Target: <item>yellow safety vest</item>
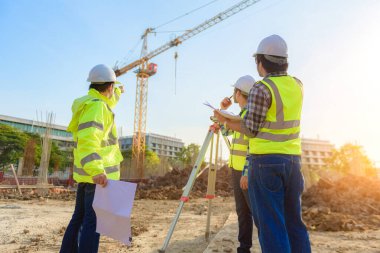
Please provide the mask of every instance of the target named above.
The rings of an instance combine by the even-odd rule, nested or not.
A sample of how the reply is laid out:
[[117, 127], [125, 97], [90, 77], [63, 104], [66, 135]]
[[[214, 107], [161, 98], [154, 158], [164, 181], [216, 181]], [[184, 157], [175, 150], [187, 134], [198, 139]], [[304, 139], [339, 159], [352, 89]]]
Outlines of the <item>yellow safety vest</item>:
[[290, 76], [278, 76], [276, 77], [270, 77], [266, 78], [261, 81], [270, 91], [272, 96], [272, 103], [267, 113], [266, 119], [255, 138], [250, 138], [249, 145], [249, 152], [252, 154], [280, 154], [301, 155], [300, 124], [303, 96], [302, 85], [300, 81]]
[[79, 183], [83, 182], [88, 183], [93, 183], [92, 177], [102, 173], [106, 173], [108, 179], [116, 180], [120, 180], [120, 163], [123, 159], [119, 148], [116, 127], [114, 121], [114, 114], [111, 109], [115, 106], [119, 99], [121, 92], [119, 88], [115, 88], [114, 96], [110, 99], [102, 95], [96, 89], [90, 89], [87, 96], [82, 97], [75, 100], [72, 107], [73, 116], [68, 128], [68, 132], [72, 132], [75, 144], [74, 149], [74, 180]]
[[[246, 161], [247, 152], [249, 143], [249, 138], [243, 134], [239, 133], [241, 132], [234, 131], [233, 136], [232, 143], [230, 149], [229, 167], [242, 172]], [[247, 112], [247, 109], [243, 109], [242, 113], [241, 114], [241, 118], [245, 118], [244, 117]]]

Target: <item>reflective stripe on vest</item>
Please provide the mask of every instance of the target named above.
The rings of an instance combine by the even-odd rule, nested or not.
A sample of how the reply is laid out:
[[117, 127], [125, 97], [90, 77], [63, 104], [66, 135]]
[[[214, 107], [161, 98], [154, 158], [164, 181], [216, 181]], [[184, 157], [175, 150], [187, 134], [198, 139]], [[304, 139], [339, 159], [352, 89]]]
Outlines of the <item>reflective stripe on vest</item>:
[[102, 160], [101, 156], [99, 154], [95, 153], [92, 153], [86, 156], [82, 159], [81, 160], [80, 162], [83, 167], [86, 163], [96, 160]]
[[284, 154], [301, 155], [300, 126], [300, 122], [303, 96], [300, 81], [290, 76], [277, 76], [263, 79], [261, 82], [270, 90], [272, 98], [272, 103], [267, 113], [266, 118], [257, 135], [249, 140], [249, 152], [253, 154]]
[[245, 158], [247, 155], [247, 151], [233, 150], [232, 149], [230, 155], [235, 156], [241, 156]]
[[101, 143], [101, 146], [104, 147], [118, 144], [118, 140], [117, 138], [113, 136], [112, 131], [112, 127], [107, 140], [103, 140]]
[[256, 137], [259, 138], [272, 141], [278, 142], [282, 142], [290, 140], [299, 138], [299, 131], [298, 133], [286, 135], [287, 134], [274, 134], [266, 132], [259, 132]]
[[241, 133], [239, 138], [235, 138], [232, 140], [232, 144], [247, 145], [248, 145], [249, 141], [250, 140], [245, 139], [243, 133], [242, 135]]
[[[118, 165], [113, 166], [105, 167], [104, 169], [106, 173], [106, 174], [115, 173], [113, 172], [118, 172], [120, 170], [120, 166]], [[90, 176], [83, 168], [79, 168], [75, 166], [74, 165], [73, 171], [78, 174], [82, 176]]]
[[79, 123], [78, 130], [78, 131], [88, 128], [93, 127], [98, 128], [98, 129], [103, 131], [103, 124], [99, 123], [95, 121], [91, 121], [89, 122], [84, 123], [80, 124]]

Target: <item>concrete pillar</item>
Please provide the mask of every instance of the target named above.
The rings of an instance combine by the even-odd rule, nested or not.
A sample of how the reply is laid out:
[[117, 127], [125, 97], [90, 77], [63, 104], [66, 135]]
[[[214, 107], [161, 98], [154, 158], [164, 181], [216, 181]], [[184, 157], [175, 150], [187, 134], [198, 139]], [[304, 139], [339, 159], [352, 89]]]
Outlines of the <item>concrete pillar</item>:
[[24, 163], [24, 158], [22, 157], [20, 158], [19, 159], [17, 172], [17, 176], [22, 176], [22, 174]]

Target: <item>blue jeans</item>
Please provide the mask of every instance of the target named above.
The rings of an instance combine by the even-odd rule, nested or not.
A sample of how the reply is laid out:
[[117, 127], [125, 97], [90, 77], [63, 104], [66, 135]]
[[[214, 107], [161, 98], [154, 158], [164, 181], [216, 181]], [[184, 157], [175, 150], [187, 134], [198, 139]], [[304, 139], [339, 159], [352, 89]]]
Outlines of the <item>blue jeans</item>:
[[240, 244], [237, 249], [237, 253], [250, 253], [250, 248], [252, 247], [252, 243], [253, 223], [252, 214], [250, 208], [250, 202], [248, 194], [248, 191], [241, 189], [240, 184], [240, 180], [243, 172], [232, 169], [232, 178], [234, 194], [236, 208], [236, 212], [238, 217], [238, 225], [239, 229], [238, 236], [238, 240]]
[[304, 186], [304, 182], [300, 167], [300, 156], [276, 154], [269, 154], [267, 155], [250, 155], [249, 160], [250, 168], [248, 172], [249, 181], [249, 185], [248, 189], [252, 208], [253, 216], [260, 232], [259, 237], [262, 253], [311, 253], [309, 237], [305, 226], [302, 220], [301, 205], [301, 197]]
[[79, 183], [78, 186], [77, 192], [75, 209], [71, 220], [68, 226], [64, 235], [60, 251], [60, 253], [98, 253], [99, 240], [100, 236], [96, 231], [96, 215], [93, 209], [92, 204], [93, 203], [96, 185], [88, 183]]

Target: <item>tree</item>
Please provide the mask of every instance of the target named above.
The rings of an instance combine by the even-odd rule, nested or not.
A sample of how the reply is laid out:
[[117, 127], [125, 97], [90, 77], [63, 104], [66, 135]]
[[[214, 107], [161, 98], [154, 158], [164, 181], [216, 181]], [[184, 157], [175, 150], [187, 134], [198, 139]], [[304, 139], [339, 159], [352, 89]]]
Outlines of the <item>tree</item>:
[[41, 153], [40, 139], [38, 135], [36, 134], [30, 134], [30, 133], [26, 135], [28, 135], [28, 139], [25, 146], [24, 151], [24, 161], [22, 171], [22, 175], [31, 176], [33, 176], [34, 169], [36, 164], [39, 164], [39, 160]]
[[60, 170], [64, 170], [64, 166], [68, 163], [72, 161], [71, 160], [67, 151], [60, 150], [56, 142], [52, 142], [51, 152], [49, 166], [49, 172], [57, 171]]
[[160, 163], [160, 159], [156, 153], [148, 149], [147, 149], [145, 153], [145, 160], [144, 169], [146, 170], [146, 174], [149, 175], [154, 175], [158, 174], [158, 171]]
[[370, 160], [365, 153], [362, 146], [348, 143], [344, 145], [338, 150], [333, 150], [332, 156], [326, 159], [326, 164], [330, 169], [335, 170], [344, 174], [355, 174], [360, 175], [373, 176], [377, 175], [375, 166]]
[[176, 153], [177, 157], [177, 161], [178, 160], [182, 163], [183, 167], [188, 167], [194, 165], [197, 158], [200, 150], [200, 146], [196, 144], [192, 143], [187, 146], [183, 147], [182, 150]]
[[3, 167], [12, 163], [17, 163], [19, 158], [23, 156], [24, 149], [26, 142], [28, 138], [24, 133], [12, 127], [6, 125], [0, 124], [0, 166]]
[[[24, 157], [23, 175], [32, 176], [35, 166], [39, 166], [41, 157], [41, 138], [38, 134], [22, 132], [13, 127], [1, 124], [0, 125], [0, 166], [3, 167], [12, 163], [17, 163], [20, 157]], [[53, 168], [56, 170], [59, 168], [63, 169], [62, 166], [70, 161], [68, 153], [59, 149], [58, 145], [53, 141], [51, 152], [49, 170]]]
[[[160, 159], [156, 153], [151, 150], [147, 149], [145, 151], [144, 170], [144, 174], [150, 174], [152, 175], [157, 172], [160, 163]], [[132, 161], [132, 149], [130, 148], [127, 150], [122, 152], [123, 157], [124, 159], [123, 163], [130, 166], [132, 165], [131, 159]]]

